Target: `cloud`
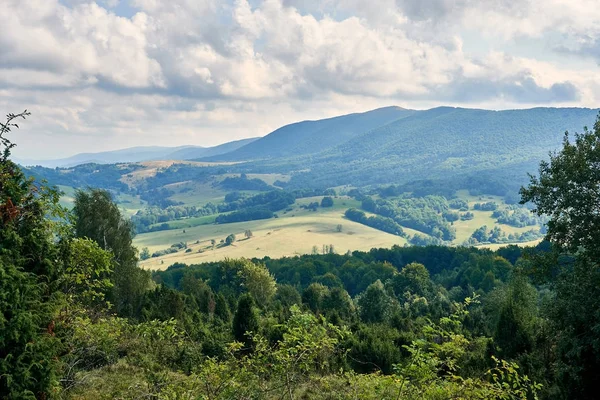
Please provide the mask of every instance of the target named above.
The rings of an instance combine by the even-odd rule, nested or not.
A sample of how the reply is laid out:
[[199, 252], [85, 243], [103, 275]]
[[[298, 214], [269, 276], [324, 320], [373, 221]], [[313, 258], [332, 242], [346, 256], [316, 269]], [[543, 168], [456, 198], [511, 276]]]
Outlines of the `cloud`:
[[8, 5], [4, 7], [5, 14], [12, 16], [7, 21], [0, 36], [0, 46], [3, 50], [0, 54], [0, 68], [21, 68], [71, 76], [71, 79], [87, 81], [91, 78], [101, 78], [120, 86], [137, 88], [151, 86], [160, 87], [164, 85], [161, 68], [158, 62], [148, 56], [146, 34], [148, 15], [139, 12], [131, 19], [120, 17], [94, 3], [79, 4], [70, 9], [53, 0], [36, 2], [31, 0], [23, 2], [16, 0], [9, 0]]
[[[34, 139], [26, 142], [33, 154], [43, 150], [38, 138], [54, 138], [63, 155], [85, 149], [99, 137], [108, 138], [101, 145], [115, 148], [142, 143], [215, 144], [226, 140], [265, 134], [283, 124], [306, 118], [317, 118], [393, 104], [420, 108], [443, 104], [497, 107], [521, 107], [531, 105], [597, 105], [600, 84], [597, 72], [584, 58], [600, 59], [600, 11], [591, 0], [527, 0], [519, 3], [507, 0], [369, 0], [333, 0], [319, 1], [277, 0], [252, 1], [188, 0], [165, 1], [153, 0], [105, 1], [77, 0], [9, 0], [4, 9], [8, 17], [0, 36], [0, 106], [7, 111], [29, 107], [36, 113], [30, 129]], [[526, 36], [546, 45], [548, 50], [523, 51]], [[567, 51], [570, 57], [568, 67], [559, 61]], [[132, 15], [117, 15], [125, 5]], [[73, 148], [63, 150], [67, 142]]]

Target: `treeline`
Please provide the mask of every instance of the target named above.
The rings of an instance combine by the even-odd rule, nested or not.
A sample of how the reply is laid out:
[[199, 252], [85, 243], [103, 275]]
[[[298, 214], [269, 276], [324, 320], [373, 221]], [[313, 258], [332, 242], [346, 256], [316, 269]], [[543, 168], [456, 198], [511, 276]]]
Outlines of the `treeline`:
[[168, 198], [174, 194], [174, 192], [163, 187], [161, 188], [157, 188], [146, 191], [142, 191], [139, 198], [147, 202], [149, 206], [164, 209], [169, 207], [182, 205], [184, 203], [178, 202]]
[[496, 226], [490, 230], [485, 224], [474, 231], [468, 240], [463, 244], [466, 245], [471, 246], [490, 243], [494, 244], [499, 243], [505, 243], [526, 242], [536, 240], [542, 238], [544, 235], [539, 230], [531, 229], [524, 232], [511, 233], [507, 234], [500, 227]]
[[378, 214], [382, 216], [390, 218], [398, 224], [410, 228], [421, 231], [441, 240], [448, 241], [452, 241], [456, 236], [455, 230], [444, 218], [441, 214], [449, 211], [449, 206], [447, 201], [444, 197], [438, 196], [427, 196], [422, 198], [404, 197], [393, 201], [382, 199], [375, 200], [365, 195], [362, 199], [362, 208], [366, 211]]
[[[222, 213], [230, 212], [217, 216], [216, 223], [227, 223], [266, 219], [272, 218], [276, 216], [275, 212], [287, 209], [299, 198], [306, 197], [310, 197], [335, 192], [330, 189], [328, 190], [301, 190], [289, 192], [282, 190], [275, 190], [250, 196], [244, 194], [239, 192], [233, 192], [226, 195], [225, 199], [225, 203], [218, 205], [218, 211]], [[333, 199], [326, 195], [322, 200], [321, 207], [329, 207], [333, 206]]]
[[273, 189], [273, 187], [262, 180], [257, 178], [252, 179], [248, 179], [246, 174], [242, 174], [238, 177], [228, 177], [221, 181], [220, 184], [221, 187], [227, 190], [240, 191], [268, 191]]
[[510, 206], [503, 210], [497, 210], [491, 215], [500, 223], [516, 227], [522, 227], [539, 225], [544, 226], [547, 222], [547, 218], [537, 216], [527, 209], [528, 208], [514, 206]]
[[286, 208], [295, 202], [296, 197], [292, 194], [281, 190], [273, 190], [268, 192], [255, 195], [250, 197], [240, 196], [234, 200], [231, 196], [227, 198], [231, 201], [219, 205], [218, 208], [219, 212], [225, 212], [241, 210], [247, 208], [252, 208], [259, 207], [274, 212], [279, 211]]
[[140, 167], [134, 164], [117, 165], [113, 164], [95, 164], [91, 163], [77, 166], [72, 168], [47, 168], [39, 166], [30, 167], [23, 170], [26, 175], [33, 177], [36, 181], [41, 182], [44, 180], [54, 185], [61, 185], [75, 187], [98, 187], [117, 192], [130, 193], [129, 186], [121, 181], [122, 176], [133, 172]]
[[387, 217], [377, 216], [373, 216], [367, 217], [365, 213], [357, 209], [351, 208], [346, 211], [345, 215], [348, 219], [379, 230], [399, 236], [406, 236], [401, 226], [392, 219]]
[[158, 189], [170, 184], [189, 181], [202, 183], [209, 182], [212, 176], [227, 172], [221, 167], [201, 167], [185, 163], [183, 164], [173, 164], [165, 168], [161, 169], [153, 176], [147, 178], [140, 182], [138, 189], [140, 194], [154, 189]]
[[215, 222], [219, 224], [228, 223], [267, 219], [271, 218], [275, 215], [274, 212], [267, 208], [259, 207], [250, 207], [240, 210], [225, 214], [221, 214], [216, 217]]
[[[529, 291], [535, 289], [515, 273], [514, 263], [525, 253], [523, 249], [513, 246], [498, 252], [470, 248], [420, 247], [381, 249], [341, 256], [333, 254], [247, 261], [237, 260], [189, 266], [179, 264], [153, 275], [156, 282], [178, 291], [182, 299], [193, 290], [190, 282], [202, 282], [204, 297], [218, 299], [235, 310], [232, 331], [246, 347], [254, 348], [257, 335], [247, 336], [236, 333], [237, 325], [249, 326], [269, 343], [282, 337], [280, 329], [284, 329], [287, 307], [291, 307], [291, 315], [300, 310], [325, 318], [335, 326], [346, 329], [347, 338], [340, 347], [340, 353], [349, 355], [338, 359], [329, 357], [327, 362], [353, 373], [367, 374], [378, 372], [392, 376], [415, 360], [413, 351], [423, 351], [426, 358], [432, 354], [424, 348], [410, 347], [421, 340], [431, 343], [423, 333], [442, 328], [436, 324], [450, 316], [448, 337], [459, 337], [462, 343], [449, 341], [462, 356], [452, 360], [462, 367], [452, 379], [472, 379], [494, 366], [490, 353], [497, 357], [512, 357], [519, 352], [499, 348], [498, 344], [513, 340], [513, 333], [502, 330], [503, 324], [515, 323], [519, 334], [533, 334], [520, 324], [527, 322], [521, 308], [533, 304], [512, 303], [511, 290]], [[524, 373], [536, 380], [543, 376], [536, 371], [537, 366], [524, 366]], [[511, 306], [514, 313], [510, 320], [500, 317], [503, 308]], [[225, 315], [222, 305], [208, 310], [208, 314]], [[416, 398], [430, 398], [422, 388]], [[473, 301], [472, 293], [477, 291], [481, 303]], [[431, 371], [449, 378], [448, 374], [435, 368]], [[539, 391], [539, 386], [532, 386], [525, 390]], [[434, 342], [442, 338], [434, 334], [430, 339]], [[253, 314], [250, 302], [255, 304], [257, 313]], [[182, 308], [177, 314], [185, 315], [189, 312]], [[163, 317], [175, 315], [175, 309]], [[246, 267], [254, 272], [242, 272]], [[202, 300], [206, 304], [211, 304], [211, 300]], [[468, 309], [460, 304], [469, 304]]]
[[188, 218], [212, 215], [218, 213], [218, 207], [212, 203], [208, 203], [202, 207], [190, 206], [170, 206], [166, 208], [155, 207], [151, 207], [139, 210], [131, 218], [135, 227], [136, 233], [140, 233], [151, 232], [170, 229], [168, 222]]

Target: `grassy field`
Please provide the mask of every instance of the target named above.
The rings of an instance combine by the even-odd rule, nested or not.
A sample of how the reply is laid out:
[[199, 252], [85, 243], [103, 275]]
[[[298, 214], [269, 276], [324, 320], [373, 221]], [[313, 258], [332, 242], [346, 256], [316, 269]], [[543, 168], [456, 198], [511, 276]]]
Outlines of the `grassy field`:
[[203, 183], [189, 181], [165, 186], [166, 188], [176, 193], [168, 198], [177, 202], [181, 202], [188, 206], [195, 206], [200, 207], [210, 202], [216, 204], [222, 202], [225, 196], [228, 192], [218, 187], [214, 187], [211, 182]]
[[205, 162], [183, 161], [164, 160], [160, 161], [152, 161], [133, 163], [142, 167], [128, 174], [122, 176], [121, 181], [130, 186], [134, 186], [143, 180], [154, 176], [159, 172], [175, 164], [182, 164], [200, 167], [237, 164], [234, 162]]
[[125, 217], [130, 217], [136, 213], [139, 210], [146, 207], [146, 203], [141, 200], [138, 196], [134, 196], [127, 194], [119, 194], [116, 199], [119, 209], [121, 210]]
[[507, 235], [511, 233], [522, 233], [534, 229], [539, 229], [539, 227], [534, 226], [520, 227], [514, 227], [509, 225], [497, 223], [495, 218], [492, 218], [492, 212], [482, 211], [470, 210], [474, 215], [473, 220], [463, 221], [457, 221], [453, 223], [456, 230], [456, 238], [452, 243], [456, 245], [460, 245], [472, 235], [474, 231], [484, 225], [485, 225], [490, 229], [496, 226], [500, 227]]
[[492, 211], [481, 211], [473, 210], [473, 206], [477, 203], [481, 203], [493, 201], [498, 204], [500, 209], [507, 207], [502, 197], [485, 195], [481, 196], [470, 196], [467, 190], [457, 192], [458, 197], [469, 202], [469, 211], [474, 214], [474, 219], [466, 221], [457, 221], [453, 223], [456, 230], [456, 238], [451, 244], [459, 245], [469, 238], [475, 230], [486, 224], [489, 230], [495, 226], [500, 227], [507, 235], [511, 233], [522, 233], [534, 229], [540, 229], [537, 226], [515, 227], [509, 225], [497, 223], [495, 218], [492, 217]]
[[[355, 200], [344, 198], [336, 199], [332, 208], [321, 209], [315, 212], [302, 209], [298, 206], [322, 199], [318, 197], [299, 200], [292, 211], [279, 213], [280, 217], [274, 219], [217, 225], [207, 225], [181, 230], [174, 230], [142, 234], [135, 237], [134, 244], [139, 248], [148, 247], [151, 252], [164, 249], [175, 243], [186, 241], [191, 252], [187, 253], [183, 251], [157, 258], [152, 258], [141, 263], [142, 267], [152, 269], [163, 269], [176, 262], [196, 263], [219, 260], [229, 257], [279, 257], [303, 254], [310, 254], [316, 245], [320, 252], [323, 245], [333, 245], [336, 252], [342, 254], [350, 250], [368, 250], [375, 247], [390, 247], [395, 244], [402, 245], [406, 243], [405, 239], [348, 220], [342, 215], [346, 209], [357, 205]], [[214, 238], [218, 243], [232, 232], [239, 239], [231, 246], [220, 247], [213, 249], [209, 241]], [[245, 240], [244, 235], [245, 230], [251, 230], [254, 236]], [[342, 225], [342, 232], [337, 232], [337, 225]]]
[[[144, 261], [140, 264], [147, 269], [165, 268], [176, 262], [195, 263], [218, 260], [228, 257], [278, 257], [312, 253], [314, 245], [321, 251], [322, 245], [333, 245], [336, 253], [344, 253], [349, 250], [368, 250], [374, 247], [389, 247], [395, 244], [404, 245], [407, 240], [345, 219], [344, 212], [351, 207], [360, 208], [360, 202], [346, 196], [335, 197], [333, 207], [325, 209], [320, 208], [315, 212], [301, 208], [313, 202], [321, 202], [322, 196], [298, 199], [289, 209], [277, 212], [278, 218], [219, 225], [214, 225], [215, 215], [190, 218], [168, 222], [170, 230], [139, 234], [133, 242], [139, 248], [148, 247], [151, 253], [169, 248], [173, 243], [186, 242], [191, 252], [183, 251]], [[470, 210], [475, 215], [471, 221], [455, 221], [456, 238], [451, 245], [462, 245], [476, 229], [484, 225], [491, 229], [498, 225], [505, 233], [521, 233], [537, 227], [517, 228], [502, 224], [497, 224], [490, 211], [473, 211], [474, 203], [494, 201], [502, 208], [507, 206], [499, 196], [472, 196], [466, 191], [458, 191], [457, 196], [468, 201]], [[220, 175], [205, 183], [185, 181], [164, 186], [175, 193], [169, 199], [199, 208], [209, 202], [217, 204], [222, 202], [227, 192], [219, 187], [218, 182], [229, 175]], [[144, 163], [144, 167], [123, 180], [130, 184], [135, 184], [172, 164], [172, 160]], [[128, 218], [146, 205], [138, 197], [122, 194], [115, 198], [124, 215]], [[248, 174], [248, 179], [259, 178], [270, 184], [278, 180], [284, 181], [289, 179], [289, 175], [277, 174]], [[69, 208], [73, 205], [74, 188], [61, 186], [64, 195], [60, 203]], [[211, 246], [213, 238], [218, 243], [233, 232], [238, 240], [231, 246]], [[410, 235], [425, 233], [404, 227], [405, 232]], [[247, 230], [253, 231], [253, 237], [246, 239], [243, 233]], [[495, 250], [503, 245], [481, 245]], [[533, 241], [519, 245], [535, 245], [540, 241]], [[350, 187], [338, 187], [339, 192], [347, 191]], [[342, 233], [336, 230], [337, 225], [342, 225]], [[247, 192], [252, 195], [257, 192]]]

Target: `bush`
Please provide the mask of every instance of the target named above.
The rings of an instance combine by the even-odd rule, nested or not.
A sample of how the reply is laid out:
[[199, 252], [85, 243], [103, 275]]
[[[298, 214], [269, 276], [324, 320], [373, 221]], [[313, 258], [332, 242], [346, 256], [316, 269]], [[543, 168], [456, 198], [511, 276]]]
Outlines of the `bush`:
[[334, 204], [333, 198], [328, 196], [327, 196], [323, 198], [321, 202], [321, 207], [332, 207]]

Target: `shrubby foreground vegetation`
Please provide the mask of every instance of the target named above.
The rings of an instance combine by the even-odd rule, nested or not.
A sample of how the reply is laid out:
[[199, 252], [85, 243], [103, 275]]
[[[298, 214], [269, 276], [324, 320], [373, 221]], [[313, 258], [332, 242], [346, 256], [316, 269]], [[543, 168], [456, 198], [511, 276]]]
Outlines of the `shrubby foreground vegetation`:
[[[380, 249], [343, 255], [332, 254], [261, 260], [233, 260], [193, 266], [177, 265], [151, 275], [137, 267], [138, 255], [131, 243], [133, 224], [123, 217], [107, 191], [92, 189], [77, 192], [72, 213], [61, 207], [57, 191], [27, 177], [9, 158], [12, 145], [7, 136], [17, 119], [27, 117], [27, 113], [9, 116], [0, 133], [0, 310], [0, 398], [26, 398], [293, 399], [424, 399], [471, 398], [487, 399], [594, 398], [600, 359], [597, 331], [600, 282], [598, 271], [600, 228], [594, 216], [600, 199], [596, 189], [600, 150], [600, 124], [565, 143], [562, 151], [540, 166], [539, 174], [522, 193], [523, 200], [537, 205], [536, 213], [549, 215], [547, 242], [526, 250], [511, 245], [494, 252], [475, 248], [434, 246]], [[407, 218], [398, 201], [387, 218]], [[431, 209], [436, 207], [436, 198], [429, 199]], [[464, 206], [455, 201], [452, 210]], [[441, 239], [450, 234], [440, 230]]]

